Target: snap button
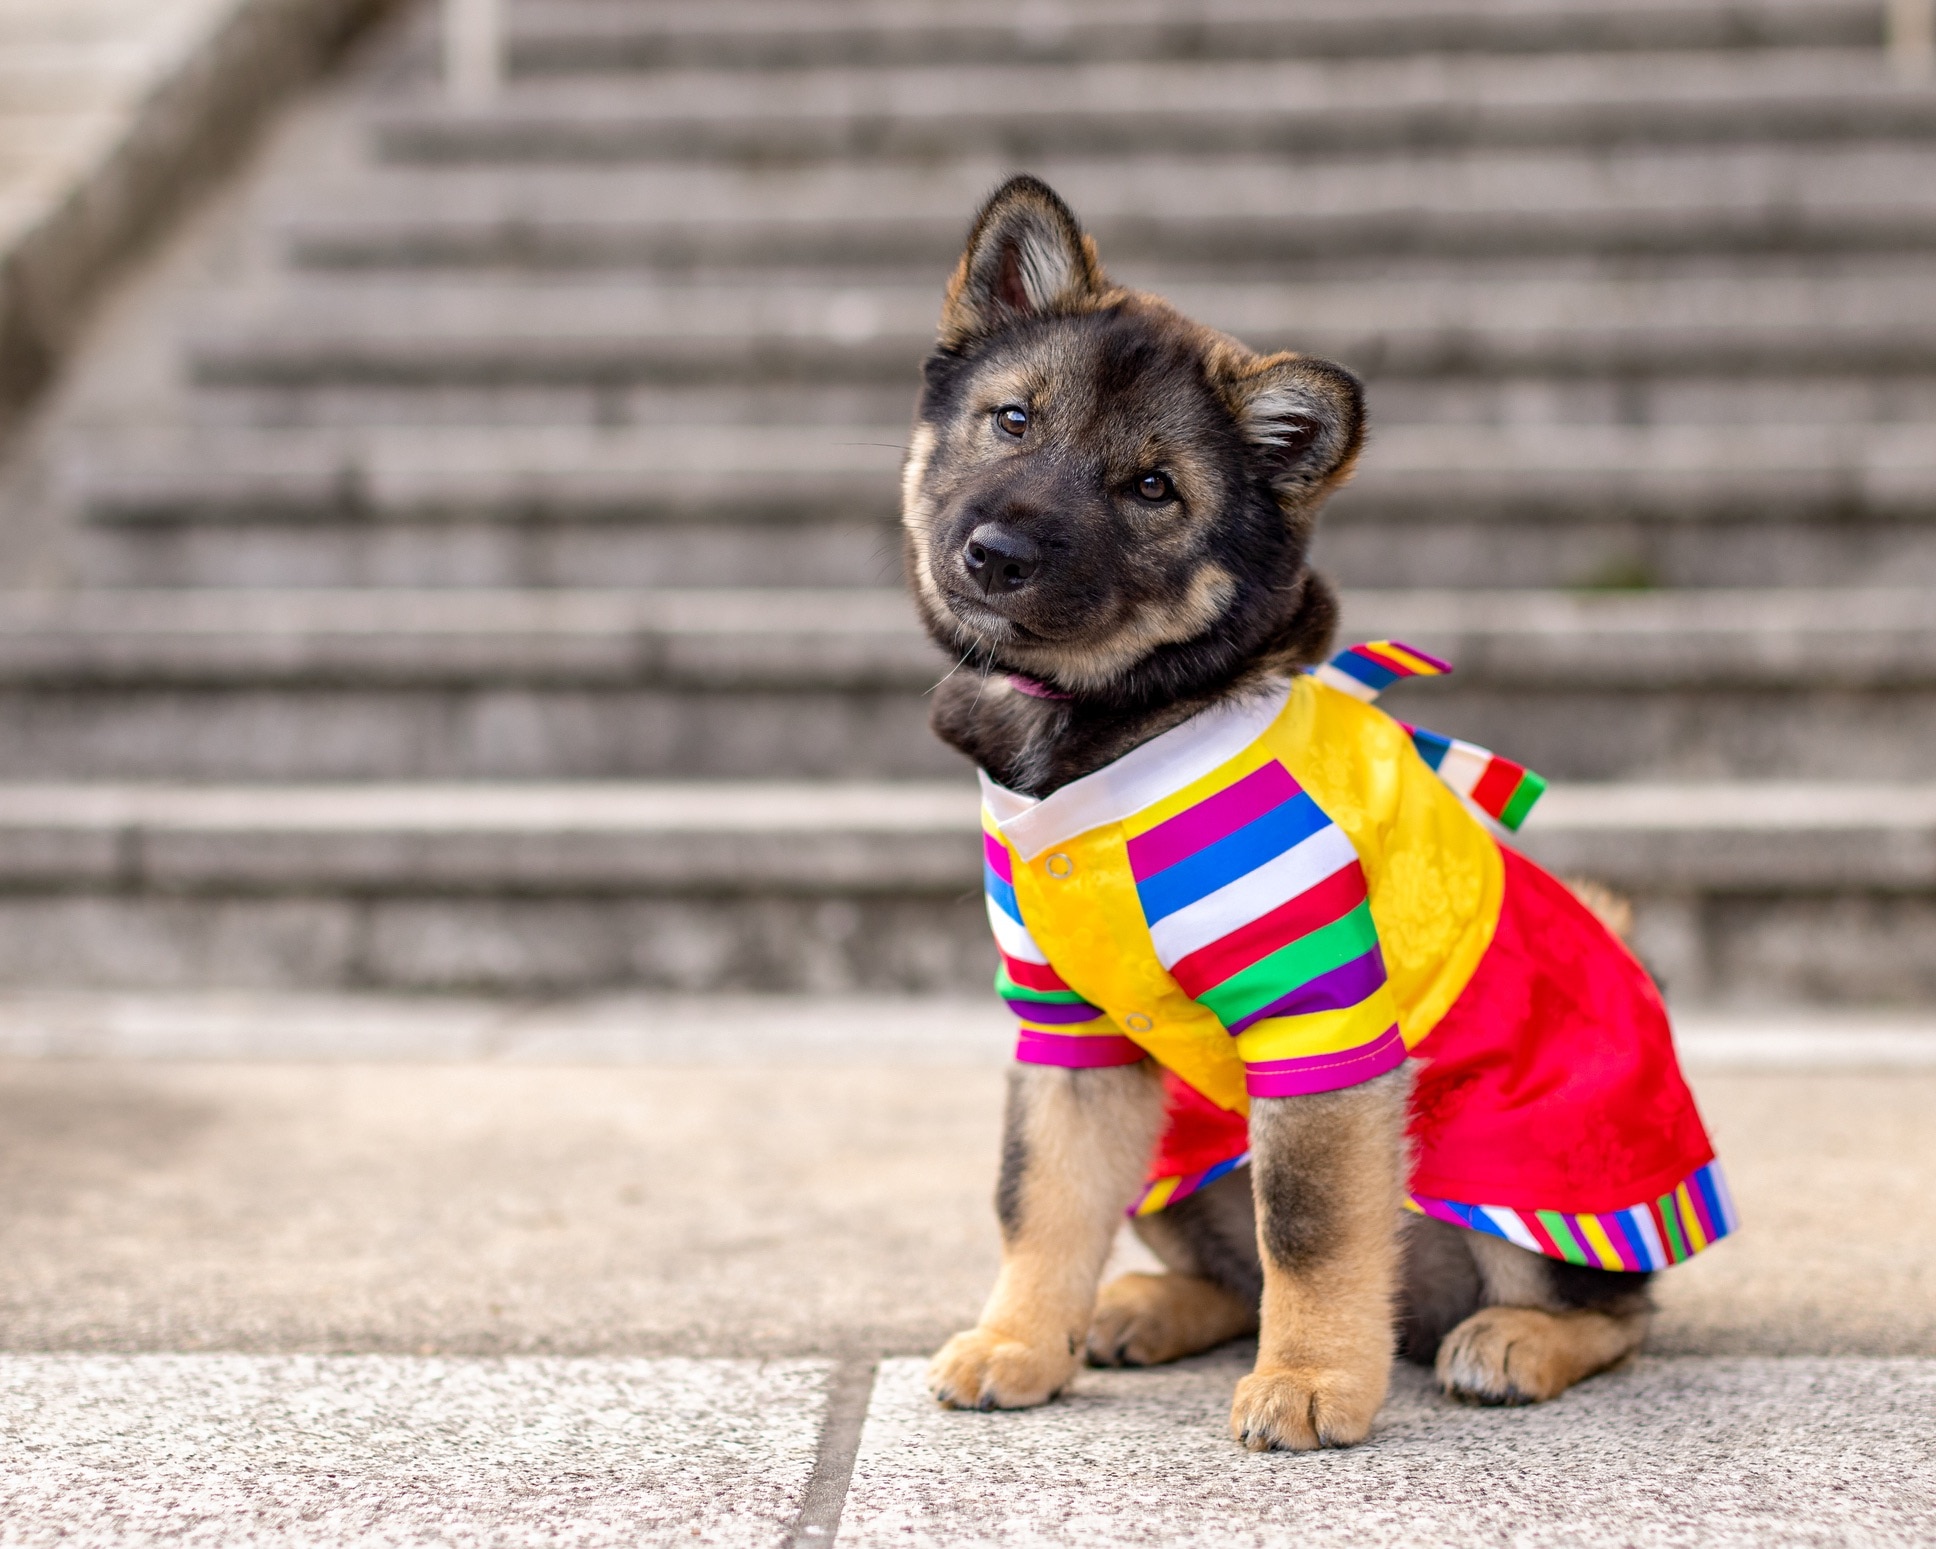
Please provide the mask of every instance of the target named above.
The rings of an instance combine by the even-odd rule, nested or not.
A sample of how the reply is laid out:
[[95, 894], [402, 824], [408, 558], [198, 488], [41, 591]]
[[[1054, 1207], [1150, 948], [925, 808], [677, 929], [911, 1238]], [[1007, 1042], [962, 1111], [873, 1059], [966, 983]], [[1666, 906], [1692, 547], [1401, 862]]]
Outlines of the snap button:
[[1136, 1013], [1125, 1017], [1125, 1027], [1132, 1032], [1148, 1032], [1153, 1026], [1152, 1019], [1144, 1014]]
[[1058, 879], [1065, 879], [1073, 873], [1074, 868], [1072, 859], [1065, 853], [1059, 852], [1048, 857], [1045, 866], [1049, 875]]

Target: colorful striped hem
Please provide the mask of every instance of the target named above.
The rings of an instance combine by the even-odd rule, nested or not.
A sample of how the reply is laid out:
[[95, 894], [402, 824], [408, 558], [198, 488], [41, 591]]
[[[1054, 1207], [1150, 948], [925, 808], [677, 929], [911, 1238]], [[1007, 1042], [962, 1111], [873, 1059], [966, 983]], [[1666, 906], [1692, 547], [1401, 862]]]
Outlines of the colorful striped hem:
[[1508, 829], [1516, 831], [1546, 789], [1546, 781], [1537, 773], [1474, 744], [1401, 723], [1422, 758], [1450, 787]]
[[1106, 1034], [1060, 1034], [1024, 1027], [1019, 1029], [1015, 1057], [1018, 1062], [1078, 1069], [1111, 1067], [1138, 1063], [1148, 1057], [1143, 1049], [1126, 1036]]
[[1407, 1051], [1396, 1024], [1372, 1042], [1347, 1051], [1246, 1064], [1246, 1090], [1250, 1097], [1270, 1098], [1324, 1093], [1368, 1081], [1402, 1065]]
[[1199, 1173], [1178, 1175], [1153, 1180], [1147, 1184], [1140, 1198], [1125, 1213], [1132, 1217], [1153, 1214], [1178, 1202], [1250, 1161], [1250, 1151], [1246, 1151]]
[[1467, 1204], [1412, 1193], [1408, 1207], [1430, 1217], [1502, 1238], [1539, 1254], [1590, 1267], [1633, 1272], [1663, 1269], [1687, 1259], [1738, 1228], [1738, 1219], [1719, 1161], [1711, 1161], [1661, 1197], [1613, 1212], [1575, 1213]]

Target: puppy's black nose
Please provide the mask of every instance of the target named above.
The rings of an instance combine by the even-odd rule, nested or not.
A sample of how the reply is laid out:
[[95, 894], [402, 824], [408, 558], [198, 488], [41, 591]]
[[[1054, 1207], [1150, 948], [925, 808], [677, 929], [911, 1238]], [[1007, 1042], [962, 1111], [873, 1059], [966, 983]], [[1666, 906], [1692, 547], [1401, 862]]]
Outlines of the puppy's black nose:
[[1020, 590], [1039, 568], [1040, 551], [1032, 540], [997, 523], [985, 523], [973, 529], [964, 546], [963, 557], [966, 570], [985, 595]]

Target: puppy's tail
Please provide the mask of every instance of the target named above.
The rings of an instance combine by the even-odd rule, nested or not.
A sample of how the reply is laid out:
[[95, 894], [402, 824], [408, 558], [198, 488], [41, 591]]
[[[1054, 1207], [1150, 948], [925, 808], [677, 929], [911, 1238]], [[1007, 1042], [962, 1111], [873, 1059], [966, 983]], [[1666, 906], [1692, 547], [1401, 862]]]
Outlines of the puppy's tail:
[[1562, 878], [1563, 883], [1588, 910], [1616, 937], [1631, 944], [1634, 919], [1634, 910], [1631, 901], [1599, 882], [1584, 878]]

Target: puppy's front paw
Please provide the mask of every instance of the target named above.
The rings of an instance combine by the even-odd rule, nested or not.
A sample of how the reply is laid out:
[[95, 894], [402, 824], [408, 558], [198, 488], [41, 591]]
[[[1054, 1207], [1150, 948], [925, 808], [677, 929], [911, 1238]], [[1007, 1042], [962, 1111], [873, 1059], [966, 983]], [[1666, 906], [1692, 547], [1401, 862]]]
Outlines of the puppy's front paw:
[[1230, 1424], [1233, 1436], [1250, 1451], [1307, 1450], [1356, 1444], [1365, 1438], [1384, 1399], [1388, 1382], [1388, 1368], [1381, 1363], [1375, 1375], [1335, 1369], [1301, 1368], [1252, 1372], [1237, 1385]]
[[946, 1407], [985, 1410], [1032, 1407], [1046, 1402], [1068, 1385], [1077, 1365], [1072, 1340], [1046, 1348], [1018, 1340], [989, 1329], [975, 1328], [955, 1335], [932, 1360], [928, 1373], [928, 1387], [935, 1399]]

